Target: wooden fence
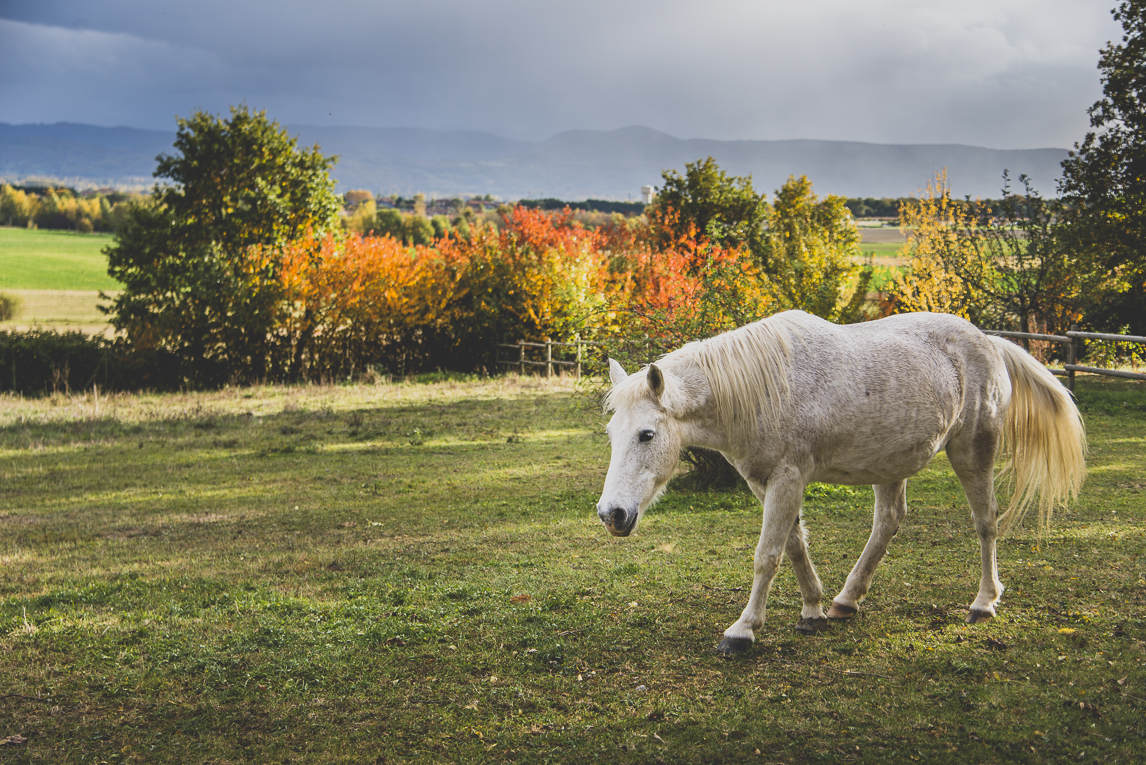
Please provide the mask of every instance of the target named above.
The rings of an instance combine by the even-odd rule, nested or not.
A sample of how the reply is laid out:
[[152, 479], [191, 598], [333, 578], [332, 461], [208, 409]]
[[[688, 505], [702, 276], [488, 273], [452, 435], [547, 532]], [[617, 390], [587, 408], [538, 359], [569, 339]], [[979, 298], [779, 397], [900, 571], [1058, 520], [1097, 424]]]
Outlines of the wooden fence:
[[[510, 367], [517, 367], [519, 373], [524, 374], [528, 368], [544, 367], [546, 377], [552, 377], [555, 369], [569, 369], [577, 380], [581, 378], [583, 365], [590, 362], [586, 351], [603, 346], [601, 343], [586, 341], [575, 338], [569, 342], [558, 342], [554, 341], [536, 342], [519, 341], [513, 344], [497, 344], [497, 363]], [[506, 350], [513, 352], [506, 357]]]
[[[544, 368], [546, 377], [551, 377], [555, 370], [567, 369], [579, 380], [586, 364], [598, 366], [601, 360], [588, 358], [590, 353], [603, 347], [602, 343], [586, 341], [575, 338], [568, 342], [547, 341], [543, 342], [521, 342], [497, 345], [497, 364], [516, 369], [522, 375], [529, 369]], [[1067, 344], [1067, 361], [1062, 369], [1050, 368], [1050, 373], [1067, 378], [1067, 386], [1073, 393], [1076, 373], [1085, 373], [1146, 381], [1146, 374], [1086, 366], [1075, 363], [1080, 356], [1085, 340], [1097, 340], [1146, 344], [1146, 337], [1129, 335], [1083, 332], [1074, 324], [1065, 335], [1055, 335], [982, 329], [985, 334], [1017, 339], [1037, 340]]]
[[1064, 335], [1055, 335], [989, 330], [981, 330], [986, 334], [1018, 339], [1037, 340], [1068, 344], [1067, 361], [1063, 369], [1048, 369], [1053, 374], [1066, 377], [1068, 387], [1073, 393], [1076, 373], [1088, 373], [1137, 380], [1146, 380], [1146, 374], [1079, 365], [1075, 363], [1081, 355], [1084, 340], [1098, 340], [1146, 344], [1146, 337], [1138, 336], [1084, 332], [1078, 331], [1078, 325], [1072, 325], [1071, 330]]

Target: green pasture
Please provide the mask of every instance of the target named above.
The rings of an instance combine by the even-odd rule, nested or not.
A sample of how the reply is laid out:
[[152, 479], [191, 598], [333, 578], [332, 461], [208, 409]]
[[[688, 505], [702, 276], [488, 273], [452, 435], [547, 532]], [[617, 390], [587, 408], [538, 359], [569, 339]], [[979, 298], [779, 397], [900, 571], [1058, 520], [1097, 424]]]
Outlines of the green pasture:
[[[713, 647], [745, 603], [761, 509], [749, 494], [670, 491], [629, 539], [610, 538], [595, 518], [609, 450], [591, 393], [568, 382], [512, 377], [332, 387], [269, 387], [190, 394], [0, 398], [0, 742], [0, 763], [426, 762], [941, 762], [1140, 762], [1146, 744], [1146, 394], [1140, 385], [1082, 381], [1080, 395], [1091, 439], [1090, 476], [1077, 507], [1060, 515], [1048, 538], [1024, 531], [1000, 543], [1000, 570], [1007, 590], [995, 621], [972, 627], [962, 622], [980, 577], [978, 551], [963, 494], [942, 456], [909, 485], [910, 512], [858, 617], [814, 638], [795, 634], [800, 597], [786, 565], [771, 595], [768, 621], [748, 655], [724, 660]], [[830, 595], [837, 591], [865, 541], [870, 521], [870, 488], [812, 487], [805, 508], [813, 556]]]
[[93, 334], [109, 331], [106, 316], [98, 311], [100, 290], [113, 294], [120, 285], [107, 275], [107, 260], [101, 250], [112, 242], [111, 234], [0, 227], [0, 291], [17, 298], [20, 308], [11, 320], [0, 323], [0, 329], [24, 329], [32, 327], [62, 330], [78, 330]]
[[15, 290], [116, 291], [120, 285], [107, 275], [107, 259], [100, 250], [112, 243], [113, 235], [104, 233], [79, 233], [64, 231], [0, 227], [0, 290]]
[[863, 243], [860, 247], [865, 256], [869, 255], [875, 258], [899, 258], [904, 245], [901, 243]]
[[900, 259], [903, 243], [876, 243], [866, 242], [861, 245], [861, 249], [864, 255], [864, 262], [871, 261], [874, 268], [873, 279], [869, 286], [870, 292], [879, 292], [887, 289], [893, 284], [894, 274], [905, 267], [904, 262]]

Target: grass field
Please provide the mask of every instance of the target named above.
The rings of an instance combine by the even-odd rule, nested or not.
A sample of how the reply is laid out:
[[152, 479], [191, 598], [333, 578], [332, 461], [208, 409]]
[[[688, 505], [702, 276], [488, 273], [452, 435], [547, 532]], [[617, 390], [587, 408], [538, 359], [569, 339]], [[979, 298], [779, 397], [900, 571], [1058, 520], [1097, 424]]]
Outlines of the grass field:
[[[1142, 386], [1084, 380], [1079, 389], [1091, 440], [1090, 477], [1077, 508], [1061, 515], [1048, 539], [1021, 533], [1000, 543], [1000, 570], [1008, 590], [993, 622], [967, 627], [962, 617], [978, 586], [978, 551], [963, 495], [942, 456], [909, 485], [909, 513], [858, 617], [817, 637], [798, 637], [799, 597], [787, 565], [773, 590], [767, 622], [749, 654], [727, 661], [714, 652], [715, 642], [744, 606], [761, 510], [748, 494], [669, 492], [630, 539], [611, 538], [593, 511], [609, 458], [602, 418], [570, 382], [512, 378], [368, 386], [231, 389], [203, 394], [0, 398], [0, 737], [0, 763], [192, 762], [1139, 762], [1146, 745], [1146, 398]], [[871, 489], [818, 487], [806, 505], [812, 553], [830, 595], [840, 588], [870, 525]]]
[[101, 250], [112, 242], [111, 234], [96, 233], [82, 234], [64, 231], [0, 227], [0, 290], [58, 290], [96, 292], [100, 290], [115, 291], [120, 286], [107, 273], [107, 261]]
[[14, 318], [6, 322], [0, 322], [0, 330], [24, 330], [33, 328], [62, 331], [78, 330], [87, 334], [107, 334], [113, 331], [105, 315], [99, 312], [97, 305], [108, 303], [99, 299], [99, 292], [54, 290], [4, 290], [6, 294], [14, 296], [19, 300], [20, 310]]
[[101, 250], [113, 241], [110, 234], [81, 234], [63, 231], [0, 227], [0, 291], [17, 297], [21, 305], [19, 313], [9, 321], [0, 323], [0, 329], [20, 330], [35, 327], [60, 330], [78, 330], [90, 334], [110, 332], [105, 316], [97, 310], [100, 289], [113, 294], [120, 285], [107, 275], [107, 261]]
[[883, 263], [890, 260], [898, 261], [903, 245], [899, 244], [877, 243], [865, 243], [861, 245], [861, 249], [865, 256], [871, 255], [877, 263]]

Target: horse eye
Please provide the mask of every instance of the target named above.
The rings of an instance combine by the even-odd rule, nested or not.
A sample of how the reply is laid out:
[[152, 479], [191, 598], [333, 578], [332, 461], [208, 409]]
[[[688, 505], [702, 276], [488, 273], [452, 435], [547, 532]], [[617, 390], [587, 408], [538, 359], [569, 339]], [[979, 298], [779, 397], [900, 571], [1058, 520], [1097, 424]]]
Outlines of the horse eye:
[[640, 442], [647, 442], [652, 440], [655, 434], [655, 431], [650, 429], [645, 429], [640, 431], [638, 437]]

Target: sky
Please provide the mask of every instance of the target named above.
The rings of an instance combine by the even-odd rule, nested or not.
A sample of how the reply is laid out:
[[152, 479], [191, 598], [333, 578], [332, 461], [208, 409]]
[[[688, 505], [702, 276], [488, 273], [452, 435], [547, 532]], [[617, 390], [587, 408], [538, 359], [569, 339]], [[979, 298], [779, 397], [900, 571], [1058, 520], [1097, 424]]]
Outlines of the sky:
[[1109, 13], [1116, 0], [703, 0], [405, 0], [194, 0], [0, 0], [0, 123], [72, 122], [169, 130], [197, 109], [221, 114], [243, 101], [285, 125], [325, 125], [476, 130], [535, 141], [574, 129], [610, 130], [640, 124], [678, 137], [735, 140], [814, 139], [916, 144], [955, 143], [1006, 149], [1070, 147], [1088, 130], [1087, 108], [1101, 97], [1098, 51], [1122, 32]]

